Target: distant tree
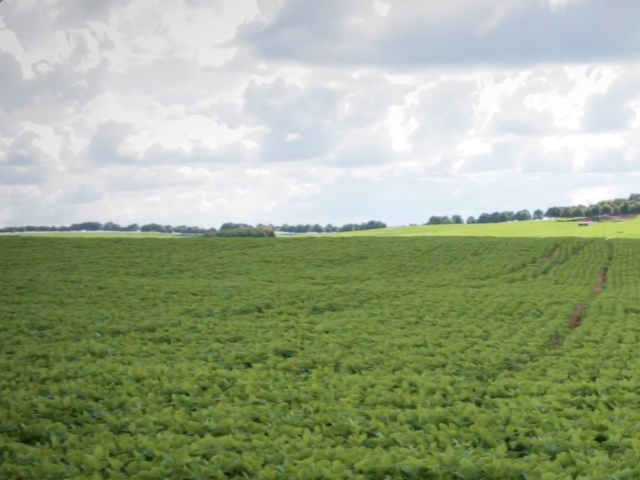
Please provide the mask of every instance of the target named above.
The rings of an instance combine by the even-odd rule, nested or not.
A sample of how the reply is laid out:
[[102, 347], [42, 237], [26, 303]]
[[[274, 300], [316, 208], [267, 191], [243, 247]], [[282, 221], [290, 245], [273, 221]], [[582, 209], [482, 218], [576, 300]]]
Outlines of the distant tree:
[[447, 216], [432, 216], [427, 223], [429, 225], [436, 225], [451, 224], [452, 220]]
[[489, 219], [490, 219], [489, 223], [500, 223], [501, 221], [501, 213], [499, 212], [494, 212], [489, 215]]
[[600, 210], [602, 215], [612, 215], [614, 212], [614, 208], [609, 204], [604, 204], [601, 208]]
[[[275, 228], [275, 230], [292, 233], [307, 233], [312, 232], [321, 233], [325, 231], [323, 227], [317, 224], [315, 225], [305, 224], [307, 225], [291, 225], [285, 224], [280, 227]], [[257, 228], [265, 227], [260, 225]], [[270, 228], [274, 228], [273, 226], [269, 226]]]
[[533, 218], [539, 220], [544, 218], [544, 212], [540, 209], [536, 209], [533, 214]]
[[80, 223], [73, 224], [68, 228], [72, 231], [84, 231], [82, 230], [91, 231], [97, 231], [102, 229], [102, 224], [99, 222], [84, 222]]
[[577, 206], [572, 209], [572, 215], [570, 215], [574, 218], [582, 218], [586, 216], [587, 216], [587, 211], [586, 207], [582, 206]]
[[212, 231], [205, 233], [205, 236], [228, 237], [271, 237], [275, 236], [274, 229], [270, 227], [259, 228], [251, 227], [238, 227], [236, 228], [227, 228], [216, 231]]
[[150, 223], [152, 224], [147, 224], [140, 227], [140, 231], [143, 232], [147, 232], [164, 233], [164, 226], [154, 223]]
[[559, 218], [562, 216], [562, 212], [560, 207], [551, 207], [546, 211], [545, 216], [545, 217], [550, 218]]
[[240, 228], [245, 228], [249, 229], [253, 228], [252, 226], [247, 224], [241, 223], [236, 224], [236, 223], [227, 222], [227, 223], [222, 224], [219, 230], [235, 229]]
[[119, 225], [115, 223], [111, 222], [108, 222], [103, 225], [103, 229], [107, 231], [118, 231], [122, 230], [122, 227]]
[[216, 232], [216, 228], [211, 228], [206, 230], [198, 227], [190, 226], [182, 226], [171, 229], [176, 233], [194, 235], [201, 234], [207, 232], [209, 233]]
[[369, 221], [360, 225], [359, 228], [361, 230], [369, 230], [376, 229], [387, 228], [387, 226], [384, 222], [372, 220]]
[[591, 217], [597, 217], [601, 215], [602, 214], [600, 205], [591, 205], [587, 210], [587, 215]]
[[487, 213], [483, 213], [478, 217], [477, 222], [477, 223], [481, 223], [483, 224], [487, 223], [491, 223], [491, 215]]
[[519, 221], [524, 221], [531, 220], [531, 215], [529, 211], [527, 210], [520, 210], [522, 211], [518, 211], [515, 215], [515, 219]]
[[[388, 226], [382, 222], [372, 220], [361, 224], [346, 224], [334, 231], [347, 232], [345, 231], [367, 230], [385, 228]], [[324, 231], [329, 231], [328, 229]]]
[[559, 216], [561, 218], [571, 218], [573, 215], [573, 207], [560, 207], [559, 210], [560, 211]]
[[476, 219], [472, 216], [471, 216], [467, 218], [466, 223], [468, 224], [472, 224], [476, 223]]
[[618, 214], [622, 213], [622, 209], [624, 205], [628, 205], [629, 202], [628, 199], [622, 198], [618, 198], [613, 200], [608, 202], [608, 203], [612, 204], [615, 208], [616, 213]]
[[516, 214], [510, 211], [500, 212], [497, 211], [490, 214], [486, 213], [481, 214], [476, 221], [476, 223], [501, 223], [509, 221], [514, 221], [516, 218]]
[[453, 215], [451, 218], [452, 223], [457, 224], [463, 224], [464, 222], [461, 216], [459, 215]]

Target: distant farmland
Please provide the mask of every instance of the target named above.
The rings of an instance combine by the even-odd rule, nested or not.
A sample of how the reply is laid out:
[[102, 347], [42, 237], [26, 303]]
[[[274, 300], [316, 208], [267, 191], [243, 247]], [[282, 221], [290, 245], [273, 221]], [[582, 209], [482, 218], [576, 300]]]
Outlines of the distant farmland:
[[3, 237], [16, 237], [16, 236], [52, 238], [140, 238], [161, 238], [165, 239], [178, 238], [190, 238], [197, 235], [185, 234], [170, 234], [150, 232], [113, 232], [91, 231], [85, 231], [81, 232], [28, 232], [8, 233], [0, 234], [0, 239]]
[[495, 479], [640, 478], [640, 348], [640, 241], [621, 239], [535, 238], [338, 238], [325, 236], [311, 240], [193, 238], [178, 242], [114, 239], [0, 237], [0, 479], [205, 479], [250, 478], [273, 480]]
[[339, 236], [470, 236], [515, 237], [569, 237], [592, 238], [640, 238], [640, 218], [632, 220], [617, 222], [597, 222], [590, 226], [582, 227], [576, 222], [559, 221], [547, 220], [488, 224], [436, 225], [409, 227], [396, 227], [381, 229], [333, 234]]

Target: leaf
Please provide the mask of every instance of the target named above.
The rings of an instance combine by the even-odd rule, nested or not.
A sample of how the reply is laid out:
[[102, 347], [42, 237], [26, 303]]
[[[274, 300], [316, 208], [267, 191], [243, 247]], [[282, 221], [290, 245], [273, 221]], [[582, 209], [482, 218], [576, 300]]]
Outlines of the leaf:
[[96, 459], [101, 459], [105, 458], [106, 454], [106, 453], [103, 447], [99, 445], [97, 446], [96, 446], [94, 450], [93, 455]]

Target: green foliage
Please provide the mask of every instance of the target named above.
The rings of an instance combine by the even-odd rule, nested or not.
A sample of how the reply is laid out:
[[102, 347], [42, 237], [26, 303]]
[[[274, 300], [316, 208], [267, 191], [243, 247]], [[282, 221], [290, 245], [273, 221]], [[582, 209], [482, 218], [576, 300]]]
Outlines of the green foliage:
[[380, 229], [387, 228], [386, 224], [379, 221], [372, 220], [359, 224], [346, 224], [341, 227], [334, 226], [330, 224], [323, 227], [318, 224], [312, 225], [308, 224], [304, 225], [289, 225], [285, 224], [276, 228], [277, 231], [289, 233], [321, 233], [344, 232]]
[[222, 228], [218, 231], [207, 234], [204, 236], [229, 237], [275, 237], [274, 229], [269, 227], [263, 227], [259, 228], [246, 226], [227, 226], [226, 228]]
[[[640, 479], [640, 381], [636, 376], [639, 366], [640, 245], [636, 242], [570, 239], [415, 238], [227, 239], [192, 238], [174, 242], [117, 239], [1, 238], [0, 251], [0, 479], [349, 479]], [[566, 326], [575, 304], [589, 302], [580, 328], [569, 333]], [[607, 264], [610, 278], [601, 296], [591, 297], [599, 272]]]
[[621, 198], [612, 200], [607, 200], [596, 203], [587, 207], [582, 205], [565, 207], [555, 206], [548, 209], [545, 216], [552, 218], [562, 218], [591, 217], [597, 217], [601, 215], [635, 215], [640, 214], [640, 194], [631, 194], [628, 199]]
[[[443, 225], [455, 223], [447, 216], [431, 216], [429, 220], [425, 225]], [[459, 222], [454, 222], [457, 223]]]

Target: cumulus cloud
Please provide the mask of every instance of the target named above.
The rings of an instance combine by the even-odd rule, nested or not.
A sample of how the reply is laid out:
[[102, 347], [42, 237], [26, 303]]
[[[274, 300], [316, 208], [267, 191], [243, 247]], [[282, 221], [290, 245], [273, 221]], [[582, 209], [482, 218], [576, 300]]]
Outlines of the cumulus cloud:
[[636, 33], [640, 12], [634, 0], [622, 0], [614, 5], [597, 0], [540, 2], [536, 0], [452, 0], [445, 2], [409, 0], [390, 8], [386, 16], [381, 16], [369, 0], [357, 0], [346, 5], [338, 0], [320, 2], [301, 0], [282, 2], [267, 22], [248, 24], [241, 32], [241, 40], [251, 46], [261, 57], [322, 64], [329, 62], [345, 65], [384, 65], [404, 69], [433, 65], [524, 65], [543, 62], [548, 63], [638, 60], [640, 42]]
[[6, 0], [0, 10], [0, 224], [51, 224], [90, 220], [216, 226], [225, 221], [341, 223], [379, 219], [392, 224], [421, 222], [433, 214], [475, 215], [485, 210], [536, 208], [633, 193], [640, 169], [640, 39], [637, 34], [640, 11], [633, 0], [606, 3], [600, 0], [453, 0], [446, 2], [356, 0], [352, 2], [297, 0], [112, 0], [95, 3], [78, 0]]

